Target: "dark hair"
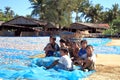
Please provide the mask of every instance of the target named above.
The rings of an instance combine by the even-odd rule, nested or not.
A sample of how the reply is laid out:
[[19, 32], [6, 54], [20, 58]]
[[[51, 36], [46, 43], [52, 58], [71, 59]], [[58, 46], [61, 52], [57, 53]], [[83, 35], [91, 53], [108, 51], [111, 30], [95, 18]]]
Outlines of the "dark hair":
[[55, 41], [56, 41], [56, 37], [54, 36], [50, 36], [50, 38], [51, 38]]
[[87, 44], [86, 49], [90, 47], [93, 48], [93, 46], [92, 45], [88, 45]]
[[69, 46], [71, 46], [71, 42], [67, 39], [66, 41], [66, 45]]
[[67, 42], [63, 39], [60, 39], [60, 42], [65, 43]]
[[63, 52], [68, 54], [68, 49], [66, 48], [62, 48], [59, 50], [63, 51]]
[[80, 44], [85, 43], [87, 44], [87, 40], [81, 40]]

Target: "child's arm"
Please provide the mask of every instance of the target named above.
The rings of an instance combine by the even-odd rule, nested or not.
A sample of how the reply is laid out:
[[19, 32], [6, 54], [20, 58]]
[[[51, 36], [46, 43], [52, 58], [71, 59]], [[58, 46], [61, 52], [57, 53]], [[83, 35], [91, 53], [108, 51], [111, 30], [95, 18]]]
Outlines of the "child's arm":
[[82, 69], [86, 69], [88, 67], [92, 64], [92, 61], [90, 57], [89, 57], [85, 60], [83, 60], [83, 64]]
[[52, 68], [59, 63], [58, 61], [60, 60], [56, 60], [49, 66], [45, 68], [48, 69]]

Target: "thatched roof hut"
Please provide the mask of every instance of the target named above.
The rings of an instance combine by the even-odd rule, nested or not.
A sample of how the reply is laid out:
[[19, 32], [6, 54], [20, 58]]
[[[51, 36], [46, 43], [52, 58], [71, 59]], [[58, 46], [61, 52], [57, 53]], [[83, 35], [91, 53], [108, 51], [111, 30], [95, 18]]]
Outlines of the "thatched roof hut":
[[27, 27], [25, 28], [32, 27], [41, 27], [46, 25], [48, 23], [44, 21], [40, 21], [35, 19], [27, 18], [22, 16], [18, 16], [20, 17], [17, 17], [9, 21], [2, 24], [2, 26], [9, 28], [10, 27], [11, 29], [11, 25], [15, 25], [12, 27], [18, 27], [19, 26], [20, 27], [21, 25], [21, 28]]
[[13, 19], [2, 24], [1, 27], [3, 29], [15, 31], [18, 33], [19, 31], [19, 35], [22, 31], [26, 32], [24, 31], [30, 32], [37, 31], [38, 32], [42, 30], [44, 31], [45, 30], [51, 28], [55, 28], [55, 26], [53, 24], [49, 23], [46, 21], [33, 19], [31, 18], [27, 18], [22, 16], [18, 16], [20, 17], [17, 17]]
[[80, 31], [85, 30], [89, 30], [91, 32], [96, 33], [97, 31], [100, 32], [103, 30], [110, 28], [109, 27], [109, 25], [107, 24], [100, 24], [86, 23], [81, 23], [77, 22], [79, 23], [72, 23], [69, 28], [69, 29], [74, 30], [82, 30]]
[[85, 25], [91, 28], [97, 28], [102, 29], [100, 28], [104, 29], [108, 29], [109, 27], [109, 25], [107, 24], [99, 24], [87, 23], [81, 23], [79, 24]]
[[88, 26], [78, 23], [72, 23], [69, 28], [72, 29], [81, 29], [81, 30], [89, 28], [88, 27]]
[[94, 28], [101, 28], [108, 29], [109, 27], [109, 25], [107, 24], [99, 24], [87, 23], [73, 23], [70, 25], [70, 29], [81, 29]]

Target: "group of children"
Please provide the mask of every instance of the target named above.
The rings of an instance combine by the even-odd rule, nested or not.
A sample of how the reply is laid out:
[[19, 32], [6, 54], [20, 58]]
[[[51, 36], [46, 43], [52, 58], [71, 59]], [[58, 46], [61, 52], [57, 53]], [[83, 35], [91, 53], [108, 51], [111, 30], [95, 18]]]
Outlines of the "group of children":
[[83, 71], [87, 69], [88, 70], [94, 70], [95, 68], [96, 55], [94, 54], [93, 53], [94, 50], [92, 45], [87, 45], [87, 41], [86, 40], [82, 40], [79, 44], [75, 42], [70, 42], [63, 39], [60, 39], [60, 48], [59, 45], [55, 42], [56, 40], [57, 39], [53, 36], [49, 36], [51, 37], [49, 39], [50, 43], [48, 43], [44, 49], [46, 54], [46, 57], [55, 56], [56, 56], [57, 53], [56, 52], [60, 51], [60, 59], [55, 61], [49, 66], [46, 67], [46, 69], [49, 69], [57, 65], [57, 67], [58, 65], [60, 69], [68, 70], [70, 70], [68, 71], [73, 70], [73, 64], [76, 65], [81, 66], [81, 70], [83, 70]]

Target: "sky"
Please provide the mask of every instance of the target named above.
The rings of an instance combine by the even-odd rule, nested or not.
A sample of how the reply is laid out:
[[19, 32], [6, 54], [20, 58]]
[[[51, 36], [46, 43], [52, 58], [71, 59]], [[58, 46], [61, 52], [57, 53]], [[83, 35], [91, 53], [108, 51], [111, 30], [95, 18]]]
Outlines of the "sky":
[[[28, 1], [30, 0], [0, 0], [0, 10], [1, 8], [4, 12], [4, 10], [6, 6], [11, 7], [11, 11], [12, 10], [17, 14], [21, 16], [26, 16], [27, 14], [31, 14], [32, 9], [30, 8], [31, 6], [30, 2]], [[118, 3], [120, 6], [120, 0], [89, 0], [92, 1], [93, 5], [98, 4], [98, 3], [102, 5], [103, 6], [105, 7], [103, 8], [111, 8], [113, 4]]]

